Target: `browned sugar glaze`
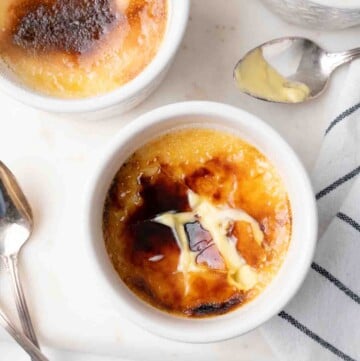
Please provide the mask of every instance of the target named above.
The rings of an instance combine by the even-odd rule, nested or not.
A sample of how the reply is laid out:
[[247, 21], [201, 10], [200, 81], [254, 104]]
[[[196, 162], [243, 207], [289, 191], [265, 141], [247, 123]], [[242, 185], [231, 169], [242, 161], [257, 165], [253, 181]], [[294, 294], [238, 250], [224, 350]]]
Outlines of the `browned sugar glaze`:
[[95, 42], [98, 40], [114, 25], [119, 21], [120, 14], [117, 13], [112, 0], [49, 0], [45, 1], [35, 0], [28, 0], [15, 7], [13, 11], [14, 21], [12, 32], [13, 41], [17, 45], [23, 48], [38, 51], [65, 51], [69, 53], [83, 53], [91, 49]]
[[83, 54], [92, 49], [97, 42], [117, 25], [122, 22], [126, 28], [125, 19], [130, 25], [139, 21], [140, 15], [145, 6], [146, 2], [142, 0], [131, 0], [124, 14], [118, 9], [115, 0], [25, 0], [23, 1], [15, 1], [10, 11], [11, 23], [8, 40], [27, 50], [46, 52], [58, 51], [76, 54]]
[[[221, 314], [252, 299], [268, 284], [280, 265], [288, 245], [291, 228], [291, 213], [287, 195], [275, 170], [261, 153], [251, 146], [237, 138], [222, 132], [203, 129], [193, 129], [167, 135], [145, 146], [135, 153], [119, 171], [109, 192], [105, 207], [103, 228], [106, 246], [113, 265], [127, 286], [143, 299], [158, 308], [177, 314], [193, 317]], [[207, 266], [207, 272], [193, 273], [190, 277], [190, 292], [184, 293], [184, 275], [177, 270], [180, 251], [171, 229], [166, 226], [150, 221], [156, 216], [167, 211], [180, 212], [190, 211], [187, 194], [189, 189], [208, 199], [213, 203], [243, 209], [258, 220], [266, 238], [261, 246], [254, 242], [251, 227], [246, 222], [235, 222], [228, 235], [237, 238], [237, 247], [248, 264], [261, 272], [260, 280], [254, 289], [246, 292], [240, 291], [228, 283], [223, 258], [213, 243], [210, 233], [203, 229], [199, 222], [192, 222], [185, 225], [191, 251], [196, 252], [196, 262]], [[159, 254], [162, 258], [155, 262], [150, 260]], [[200, 145], [205, 142], [209, 145], [209, 149]]]

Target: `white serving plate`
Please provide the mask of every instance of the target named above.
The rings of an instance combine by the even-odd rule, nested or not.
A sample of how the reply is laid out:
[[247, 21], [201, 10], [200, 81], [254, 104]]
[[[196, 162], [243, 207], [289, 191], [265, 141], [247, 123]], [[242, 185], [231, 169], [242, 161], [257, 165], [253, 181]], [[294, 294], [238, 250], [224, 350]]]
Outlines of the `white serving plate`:
[[263, 0], [269, 7], [269, 8], [277, 13], [288, 22], [319, 29], [342, 29], [354, 26], [360, 25], [360, 0]]

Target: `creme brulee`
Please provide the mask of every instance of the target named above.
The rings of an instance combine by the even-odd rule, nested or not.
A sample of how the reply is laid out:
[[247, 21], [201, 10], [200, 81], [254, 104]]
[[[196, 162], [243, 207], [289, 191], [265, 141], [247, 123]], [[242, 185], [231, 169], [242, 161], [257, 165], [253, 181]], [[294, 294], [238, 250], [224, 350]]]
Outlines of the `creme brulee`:
[[238, 137], [222, 131], [202, 128], [188, 128], [166, 134], [140, 148], [123, 164], [114, 179], [106, 200], [103, 217], [103, 230], [107, 252], [116, 271], [128, 287], [143, 300], [164, 311], [188, 317], [199, 317], [223, 314], [253, 299], [269, 284], [281, 266], [290, 242], [292, 221], [290, 205], [287, 192], [277, 170], [261, 152]]
[[150, 63], [157, 53], [162, 42], [167, 24], [167, 0], [27, 0], [0, 0], [0, 56], [3, 60], [25, 85], [39, 92], [62, 98], [82, 98], [107, 93], [125, 84], [137, 76]]

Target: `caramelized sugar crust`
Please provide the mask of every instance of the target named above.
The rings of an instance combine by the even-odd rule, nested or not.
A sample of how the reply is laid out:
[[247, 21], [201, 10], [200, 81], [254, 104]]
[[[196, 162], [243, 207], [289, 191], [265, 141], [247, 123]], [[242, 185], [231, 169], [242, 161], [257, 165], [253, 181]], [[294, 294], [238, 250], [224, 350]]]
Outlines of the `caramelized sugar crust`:
[[116, 25], [120, 20], [113, 3], [109, 0], [71, 0], [53, 1], [28, 0], [14, 7], [14, 23], [12, 29], [13, 42], [20, 47], [37, 52], [42, 52], [59, 51], [71, 54], [81, 54], [90, 50], [95, 44], [95, 42], [104, 36], [106, 32], [111, 30], [111, 27]]
[[[286, 190], [275, 168], [256, 148], [236, 137], [224, 132], [201, 128], [182, 130], [167, 134], [145, 145], [131, 156], [118, 172], [109, 191], [104, 210], [103, 221], [104, 238], [108, 254], [115, 269], [127, 286], [142, 299], [156, 307], [175, 314], [191, 317], [199, 317], [222, 314], [252, 299], [262, 291], [275, 275], [282, 263], [289, 244], [291, 232], [291, 210]], [[189, 275], [189, 290], [185, 290], [184, 274], [177, 270], [180, 251], [171, 229], [162, 224], [150, 221], [157, 215], [167, 211], [186, 212], [190, 210], [187, 195], [188, 188], [217, 205], [242, 209], [258, 221], [264, 234], [264, 241], [260, 246], [254, 241], [251, 226], [244, 222], [235, 222], [228, 237], [235, 237], [237, 248], [247, 263], [260, 273], [257, 284], [249, 291], [240, 291], [228, 282], [222, 257], [212, 243], [211, 235], [197, 222], [187, 224], [185, 228], [190, 241], [190, 249], [198, 254], [196, 261], [206, 266], [206, 272], [194, 272]]]
[[79, 98], [97, 95], [111, 91], [136, 77], [151, 61], [157, 53], [165, 32], [167, 20], [167, 0], [0, 0], [0, 55], [25, 84], [38, 91], [62, 98]]

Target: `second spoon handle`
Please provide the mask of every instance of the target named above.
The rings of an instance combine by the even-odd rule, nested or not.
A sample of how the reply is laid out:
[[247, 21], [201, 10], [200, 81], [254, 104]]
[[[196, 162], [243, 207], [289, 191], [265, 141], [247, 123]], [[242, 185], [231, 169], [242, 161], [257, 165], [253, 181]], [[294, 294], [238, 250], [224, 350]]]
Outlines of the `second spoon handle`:
[[4, 328], [15, 340], [31, 357], [33, 361], [49, 361], [41, 352], [38, 348], [35, 347], [25, 335], [17, 331], [0, 309], [0, 323]]
[[11, 275], [16, 302], [16, 306], [23, 330], [25, 334], [33, 343], [39, 349], [39, 345], [31, 320], [30, 315], [25, 298], [22, 286], [20, 281], [17, 264], [18, 260], [16, 256], [10, 256], [6, 258], [6, 265]]

